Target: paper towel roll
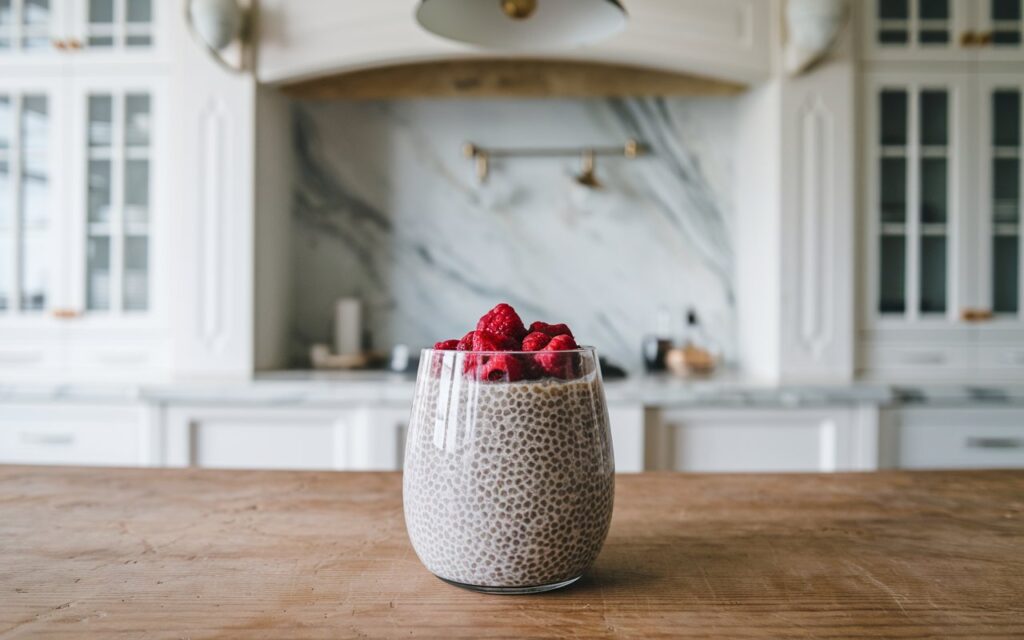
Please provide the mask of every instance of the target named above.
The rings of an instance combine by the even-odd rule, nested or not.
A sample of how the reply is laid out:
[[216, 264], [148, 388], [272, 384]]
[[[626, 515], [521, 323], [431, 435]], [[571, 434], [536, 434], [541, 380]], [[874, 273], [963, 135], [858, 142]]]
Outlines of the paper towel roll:
[[335, 322], [334, 327], [335, 352], [340, 355], [354, 355], [362, 352], [361, 337], [362, 333], [361, 320], [361, 304], [358, 298], [342, 298], [336, 301], [334, 318]]

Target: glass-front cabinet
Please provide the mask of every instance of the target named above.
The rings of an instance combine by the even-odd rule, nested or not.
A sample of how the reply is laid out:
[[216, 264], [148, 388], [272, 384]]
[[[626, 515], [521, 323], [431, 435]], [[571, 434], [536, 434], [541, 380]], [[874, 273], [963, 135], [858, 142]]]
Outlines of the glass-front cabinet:
[[922, 61], [981, 60], [998, 60], [1015, 61], [1024, 60], [1024, 52], [1022, 11], [1024, 0], [870, 0], [857, 4], [864, 13], [864, 57], [873, 60], [918, 60]]
[[152, 52], [160, 43], [157, 11], [161, 4], [154, 0], [0, 0], [0, 61], [5, 59], [38, 60], [57, 54]]

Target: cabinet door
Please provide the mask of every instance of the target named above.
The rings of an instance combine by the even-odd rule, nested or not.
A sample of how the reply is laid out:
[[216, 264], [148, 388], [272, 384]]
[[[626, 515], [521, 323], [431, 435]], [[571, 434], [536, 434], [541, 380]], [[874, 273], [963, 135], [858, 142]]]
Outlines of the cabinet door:
[[6, 78], [0, 81], [0, 326], [12, 327], [29, 323], [38, 326], [49, 321], [47, 312], [61, 304], [63, 260], [62, 231], [68, 220], [62, 219], [64, 207], [59, 198], [64, 192], [62, 92], [57, 81]]
[[940, 323], [957, 320], [961, 303], [960, 254], [966, 156], [962, 151], [963, 122], [969, 107], [966, 76], [877, 74], [869, 77], [866, 109], [868, 116], [867, 173], [868, 179], [867, 213], [869, 234], [867, 245], [870, 271], [868, 281], [869, 325], [905, 325], [909, 322]]
[[697, 410], [665, 410], [647, 447], [649, 468], [699, 472], [806, 472], [869, 469], [877, 465], [876, 426], [860, 419], [856, 410], [843, 408], [827, 409], [786, 409], [753, 408], [747, 409]]
[[128, 55], [136, 54], [145, 55], [152, 54], [160, 44], [158, 12], [161, 8], [167, 10], [173, 5], [155, 0], [67, 0], [70, 4], [70, 13], [67, 28], [76, 50], [88, 58], [106, 57], [111, 54]]
[[995, 468], [1024, 468], [1024, 410], [1009, 408], [941, 408], [900, 409], [889, 419], [883, 421], [882, 443], [886, 452], [887, 466], [911, 469]]
[[976, 258], [979, 271], [978, 290], [981, 297], [981, 307], [994, 311], [997, 323], [1019, 325], [1022, 319], [1021, 301], [1024, 296], [1021, 255], [1022, 251], [1021, 221], [1023, 215], [1021, 187], [1024, 176], [1022, 132], [1024, 121], [1024, 74], [990, 74], [979, 77], [980, 113], [978, 196], [979, 225]]
[[977, 18], [976, 22], [980, 40], [977, 50], [978, 59], [985, 61], [1009, 61], [1020, 62], [1024, 61], [1024, 37], [1024, 22], [1022, 14], [1024, 0], [981, 0], [976, 3]]
[[975, 55], [976, 47], [965, 45], [964, 40], [971, 31], [974, 9], [972, 0], [870, 0], [862, 4], [865, 58], [877, 60], [915, 60], [930, 61], [971, 60]]
[[7, 62], [25, 62], [56, 57], [64, 45], [61, 41], [64, 17], [62, 13], [66, 8], [66, 0], [0, 0], [0, 64]]
[[154, 317], [159, 308], [157, 290], [160, 277], [158, 271], [162, 222], [161, 207], [166, 198], [160, 197], [168, 167], [160, 165], [168, 158], [162, 123], [165, 102], [162, 81], [151, 78], [117, 77], [113, 78], [81, 78], [76, 81], [71, 101], [75, 125], [72, 135], [71, 158], [74, 179], [73, 194], [70, 256], [71, 304], [90, 318], [143, 320]]

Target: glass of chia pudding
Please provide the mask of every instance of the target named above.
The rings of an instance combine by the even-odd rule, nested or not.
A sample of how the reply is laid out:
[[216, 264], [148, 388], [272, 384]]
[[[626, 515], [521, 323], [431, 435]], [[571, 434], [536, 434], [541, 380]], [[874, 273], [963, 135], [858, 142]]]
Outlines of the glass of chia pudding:
[[[446, 341], [422, 352], [406, 446], [403, 487], [405, 519], [412, 545], [426, 568], [446, 582], [480, 592], [510, 594], [543, 592], [572, 584], [593, 564], [603, 544], [611, 521], [614, 491], [614, 463], [607, 411], [599, 363], [594, 348], [577, 346], [569, 333], [569, 339], [535, 337], [534, 326], [565, 327], [534, 322], [529, 331], [516, 329], [509, 340], [478, 328], [459, 341]], [[508, 350], [476, 348], [497, 346]]]

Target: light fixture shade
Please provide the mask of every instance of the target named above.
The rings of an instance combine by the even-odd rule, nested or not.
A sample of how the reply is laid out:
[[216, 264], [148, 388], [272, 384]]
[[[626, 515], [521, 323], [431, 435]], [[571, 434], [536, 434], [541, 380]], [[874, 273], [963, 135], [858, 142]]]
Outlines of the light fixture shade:
[[[628, 16], [618, 0], [526, 0], [521, 3], [529, 6], [529, 17], [511, 18], [504, 0], [422, 0], [416, 14], [417, 21], [426, 29], [443, 37], [488, 48], [524, 50], [573, 47], [597, 41], [613, 35], [625, 27]], [[512, 4], [521, 4], [513, 0]]]

